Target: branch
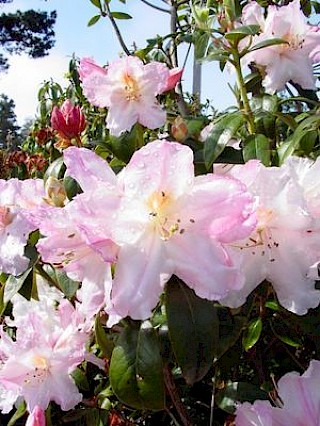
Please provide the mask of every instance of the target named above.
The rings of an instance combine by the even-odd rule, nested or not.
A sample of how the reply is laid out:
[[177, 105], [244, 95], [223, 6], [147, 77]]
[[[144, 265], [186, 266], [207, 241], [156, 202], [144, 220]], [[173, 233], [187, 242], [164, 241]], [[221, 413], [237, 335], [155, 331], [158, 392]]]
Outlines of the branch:
[[112, 15], [111, 11], [110, 10], [109, 3], [107, 2], [105, 2], [106, 8], [106, 14], [110, 21], [112, 25], [117, 37], [120, 44], [123, 50], [126, 54], [128, 56], [132, 55], [131, 54], [125, 43], [118, 26], [115, 20]]
[[165, 13], [169, 13], [170, 15], [170, 10], [154, 5], [148, 1], [146, 0], [142, 0], [140, 1], [147, 5], [155, 9]]

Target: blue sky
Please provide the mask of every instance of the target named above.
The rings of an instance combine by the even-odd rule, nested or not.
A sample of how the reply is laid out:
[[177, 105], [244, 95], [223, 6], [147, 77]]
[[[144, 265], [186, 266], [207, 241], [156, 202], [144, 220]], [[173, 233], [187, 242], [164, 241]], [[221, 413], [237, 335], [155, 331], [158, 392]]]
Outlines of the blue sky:
[[[116, 59], [119, 55], [121, 48], [107, 19], [102, 19], [92, 27], [88, 27], [87, 23], [93, 15], [97, 14], [98, 9], [93, 6], [89, 0], [15, 0], [9, 5], [0, 5], [0, 13], [14, 11], [18, 9], [25, 10], [33, 8], [37, 10], [56, 10], [58, 14], [57, 22], [55, 27], [56, 37], [56, 45], [47, 58], [32, 60], [24, 56], [14, 56], [10, 58], [11, 66], [8, 73], [0, 75], [0, 93], [5, 93], [16, 102], [16, 112], [20, 125], [28, 117], [34, 117], [37, 105], [36, 95], [41, 83], [51, 78], [63, 85], [65, 81], [64, 76], [67, 70], [70, 57], [74, 54], [79, 57], [91, 56], [101, 65]], [[146, 38], [151, 38], [158, 34], [163, 35], [169, 32], [168, 15], [155, 11], [138, 0], [127, 0], [127, 5], [123, 5], [119, 0], [112, 0], [111, 7], [112, 11], [124, 11], [133, 16], [132, 20], [118, 21], [124, 38], [129, 47], [135, 42], [140, 47], [144, 47]], [[217, 63], [210, 63], [203, 66], [203, 100], [207, 98], [211, 100], [214, 108], [223, 109], [234, 104], [233, 96], [227, 85], [227, 81], [233, 81], [233, 76], [219, 71]], [[191, 70], [192, 64], [189, 60], [183, 82], [185, 90], [191, 91]], [[154, 4], [164, 5], [160, 0], [154, 0]], [[183, 61], [181, 57], [181, 66]]]

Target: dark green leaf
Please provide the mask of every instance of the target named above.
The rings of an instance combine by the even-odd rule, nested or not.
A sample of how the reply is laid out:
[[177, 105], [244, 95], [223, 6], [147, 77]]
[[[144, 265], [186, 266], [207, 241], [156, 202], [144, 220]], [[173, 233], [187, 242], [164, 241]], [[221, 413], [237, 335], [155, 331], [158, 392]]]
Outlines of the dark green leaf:
[[271, 328], [276, 337], [286, 344], [293, 347], [298, 348], [302, 346], [302, 342], [300, 336], [289, 322], [287, 322], [277, 314], [275, 314], [270, 321]]
[[212, 165], [219, 155], [221, 154], [225, 147], [232, 137], [234, 137], [237, 131], [243, 123], [243, 118], [242, 114], [238, 113], [232, 113], [224, 116], [216, 122], [211, 132], [208, 137], [204, 143], [204, 159], [207, 170], [211, 169]]
[[64, 188], [66, 192], [66, 194], [69, 200], [71, 200], [78, 194], [82, 192], [80, 185], [77, 182], [77, 181], [70, 176], [65, 176], [63, 180]]
[[87, 378], [85, 373], [80, 368], [76, 368], [71, 374], [72, 377], [76, 385], [80, 390], [84, 391], [88, 391], [90, 390], [90, 386]]
[[105, 331], [101, 323], [101, 319], [99, 315], [96, 316], [95, 325], [95, 335], [96, 341], [100, 348], [104, 356], [108, 359], [112, 358], [111, 357], [112, 352], [114, 348], [114, 344], [110, 336]]
[[242, 341], [243, 346], [246, 351], [250, 350], [257, 342], [259, 340], [262, 330], [262, 321], [260, 317], [257, 318], [253, 319], [252, 319], [248, 325], [248, 326], [244, 332], [243, 336]]
[[157, 334], [149, 322], [145, 322], [139, 327], [136, 325], [128, 326], [123, 330], [117, 340], [115, 349], [113, 351], [111, 360], [109, 373], [111, 386], [118, 399], [127, 405], [134, 408], [139, 409], [160, 410], [164, 408], [164, 388], [161, 356]]
[[165, 303], [168, 321], [169, 335], [175, 355], [184, 377], [187, 383], [191, 385], [197, 381], [202, 379], [212, 365], [215, 357], [216, 350], [219, 344], [219, 327], [217, 311], [213, 303], [205, 299], [200, 298], [178, 278], [173, 277], [167, 285], [165, 297]]
[[263, 400], [268, 400], [268, 393], [262, 390], [257, 386], [250, 383], [240, 382], [228, 382], [226, 387], [217, 394], [216, 398], [216, 402], [219, 408], [233, 415], [237, 407], [237, 403], [247, 401], [253, 403], [256, 399]]
[[245, 162], [251, 159], [257, 159], [261, 161], [265, 166], [269, 166], [271, 157], [270, 146], [270, 142], [266, 136], [262, 134], [255, 134], [250, 136], [244, 141], [243, 156]]
[[131, 19], [132, 19], [132, 16], [126, 13], [122, 12], [111, 12], [112, 17], [116, 19], [126, 20]]
[[92, 17], [89, 21], [87, 25], [88, 27], [92, 26], [96, 23], [98, 22], [101, 17], [100, 13], [99, 15], [96, 15]]

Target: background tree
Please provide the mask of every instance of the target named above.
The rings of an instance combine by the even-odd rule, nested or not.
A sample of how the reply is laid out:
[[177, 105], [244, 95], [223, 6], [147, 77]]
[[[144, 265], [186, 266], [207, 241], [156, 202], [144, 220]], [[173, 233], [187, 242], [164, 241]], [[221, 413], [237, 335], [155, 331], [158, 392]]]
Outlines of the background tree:
[[[53, 28], [57, 16], [55, 11], [49, 12], [30, 10], [24, 12], [18, 11], [14, 13], [2, 13], [0, 16], [0, 47], [6, 52], [10, 54], [20, 54], [23, 52], [34, 58], [46, 56], [49, 50], [53, 47], [55, 41], [54, 38], [55, 34]], [[0, 54], [0, 71], [8, 68], [7, 58], [2, 54]], [[0, 3], [11, 3], [13, 0], [0, 0]]]
[[13, 100], [8, 98], [9, 97], [1, 93], [0, 98], [0, 148], [5, 148], [9, 147], [10, 143], [15, 143], [13, 142], [17, 140], [19, 127], [17, 124], [16, 116], [14, 111], [15, 105]]

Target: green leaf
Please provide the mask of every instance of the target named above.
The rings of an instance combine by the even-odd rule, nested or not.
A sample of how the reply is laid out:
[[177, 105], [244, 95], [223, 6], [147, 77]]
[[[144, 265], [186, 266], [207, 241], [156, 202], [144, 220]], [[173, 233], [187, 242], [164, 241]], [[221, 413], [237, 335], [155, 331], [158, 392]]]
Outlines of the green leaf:
[[271, 328], [276, 337], [283, 342], [288, 345], [293, 347], [298, 348], [302, 346], [302, 342], [299, 334], [290, 323], [285, 321], [280, 315], [275, 314], [270, 321]]
[[217, 310], [212, 302], [199, 297], [177, 277], [172, 277], [166, 286], [165, 303], [168, 321], [168, 328], [173, 350], [186, 382], [190, 385], [202, 379], [212, 365], [215, 357], [216, 349], [219, 343], [219, 325], [218, 321]]
[[204, 143], [204, 159], [207, 170], [211, 169], [212, 165], [217, 158], [221, 154], [225, 147], [232, 137], [234, 137], [236, 133], [240, 127], [243, 123], [243, 118], [242, 114], [237, 112], [238, 113], [228, 114], [219, 119], [215, 124], [211, 132], [208, 137]]
[[270, 143], [269, 139], [265, 135], [261, 134], [253, 134], [248, 137], [244, 142], [243, 155], [244, 161], [246, 162], [251, 159], [257, 159], [261, 161], [265, 166], [269, 166], [271, 158]]
[[275, 45], [284, 44], [289, 44], [288, 42], [282, 39], [278, 38], [275, 38], [266, 40], [260, 42], [253, 46], [247, 51], [250, 52], [261, 49], [267, 47]]
[[90, 0], [91, 3], [95, 6], [100, 9], [102, 8], [100, 0]]
[[247, 401], [253, 403], [256, 399], [263, 400], [268, 400], [268, 393], [262, 390], [257, 386], [253, 384], [244, 382], [228, 382], [224, 389], [217, 393], [216, 402], [219, 408], [231, 414], [235, 413], [237, 406], [239, 402], [241, 403]]
[[243, 336], [242, 341], [243, 346], [246, 351], [250, 350], [257, 342], [259, 340], [262, 330], [262, 321], [260, 317], [259, 317], [250, 321], [247, 328], [244, 332]]
[[26, 411], [27, 411], [25, 402], [24, 401], [20, 403], [16, 411], [9, 421], [7, 425], [8, 426], [14, 426], [19, 419], [25, 415]]
[[75, 179], [74, 179], [70, 176], [65, 176], [63, 179], [64, 188], [66, 192], [66, 194], [69, 200], [71, 200], [78, 194], [82, 192], [82, 190], [80, 186]]
[[44, 176], [45, 183], [49, 176], [55, 177], [55, 178], [59, 179], [63, 178], [66, 168], [63, 162], [63, 157], [61, 156], [51, 163], [49, 167], [47, 169]]
[[139, 123], [135, 124], [130, 132], [127, 132], [119, 137], [115, 137], [110, 135], [108, 143], [108, 147], [117, 158], [125, 163], [128, 162], [135, 151], [140, 148], [144, 145], [143, 128]]
[[79, 282], [74, 281], [67, 276], [66, 273], [61, 270], [55, 269], [54, 271], [56, 279], [57, 282], [61, 290], [65, 295], [68, 299], [72, 299], [75, 295], [79, 287]]
[[92, 26], [98, 22], [101, 17], [100, 13], [99, 15], [96, 15], [92, 17], [89, 21], [87, 25], [88, 27]]
[[118, 19], [125, 20], [132, 19], [132, 16], [126, 13], [122, 12], [111, 12], [111, 14], [114, 19]]
[[208, 43], [210, 39], [210, 34], [206, 32], [200, 31], [196, 31], [193, 36], [194, 50], [195, 58], [198, 60], [202, 59], [206, 56], [207, 46], [208, 48]]
[[27, 278], [30, 274], [32, 270], [32, 268], [28, 268], [24, 273], [17, 277], [10, 275], [7, 279], [5, 286], [3, 300], [5, 304], [9, 302], [15, 294], [19, 292]]
[[112, 354], [109, 373], [110, 381], [113, 391], [120, 401], [129, 406], [138, 409], [160, 410], [164, 409], [165, 404], [163, 375], [162, 368], [162, 362], [157, 334], [150, 322], [146, 321], [140, 327], [136, 325], [127, 326], [121, 333]]
[[110, 336], [105, 331], [101, 323], [101, 319], [99, 315], [96, 315], [95, 324], [95, 339], [101, 350], [104, 356], [108, 359], [110, 359], [114, 348], [114, 344]]
[[230, 41], [237, 42], [246, 37], [249, 35], [256, 35], [259, 31], [261, 26], [257, 25], [249, 25], [247, 26], [243, 26], [230, 31], [225, 34], [225, 38]]
[[88, 380], [84, 371], [79, 368], [76, 368], [71, 374], [72, 377], [76, 385], [80, 390], [84, 391], [88, 391], [90, 390], [90, 386]]

